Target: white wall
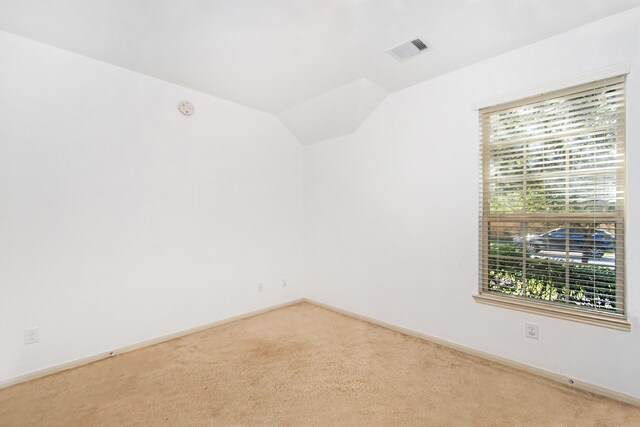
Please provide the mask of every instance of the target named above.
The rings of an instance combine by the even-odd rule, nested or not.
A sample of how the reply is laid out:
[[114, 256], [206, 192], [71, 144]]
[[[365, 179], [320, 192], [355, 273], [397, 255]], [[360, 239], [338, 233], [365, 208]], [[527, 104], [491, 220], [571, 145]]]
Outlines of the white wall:
[[[275, 117], [149, 77], [5, 33], [0, 34], [0, 382], [22, 374], [301, 297], [302, 147]], [[23, 329], [35, 326], [40, 328], [40, 343], [23, 346]], [[196, 114], [187, 118], [177, 111], [177, 103], [184, 98], [195, 104]], [[258, 282], [264, 282], [264, 292], [257, 293]], [[288, 279], [288, 288], [280, 286], [283, 278]]]
[[[452, 342], [562, 374], [640, 398], [640, 325], [638, 317], [640, 306], [640, 162], [638, 111], [640, 107], [638, 71], [640, 27], [640, 12], [636, 9], [442, 76], [390, 95], [355, 134], [309, 146], [305, 150], [305, 295], [309, 298], [428, 334]], [[487, 99], [549, 87], [619, 63], [634, 63], [628, 82], [628, 134], [627, 301], [633, 332], [625, 332], [474, 303], [472, 296], [478, 288], [478, 231], [479, 151], [478, 117], [472, 106]], [[525, 320], [539, 323], [540, 340], [525, 339]]]

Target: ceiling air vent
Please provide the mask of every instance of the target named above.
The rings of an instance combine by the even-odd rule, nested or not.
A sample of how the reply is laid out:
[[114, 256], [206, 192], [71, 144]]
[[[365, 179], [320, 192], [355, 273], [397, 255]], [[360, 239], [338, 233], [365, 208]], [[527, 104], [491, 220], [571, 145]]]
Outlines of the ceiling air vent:
[[413, 39], [415, 40], [408, 41], [388, 50], [388, 52], [401, 62], [411, 57], [416, 55], [429, 49], [429, 45], [420, 39]]

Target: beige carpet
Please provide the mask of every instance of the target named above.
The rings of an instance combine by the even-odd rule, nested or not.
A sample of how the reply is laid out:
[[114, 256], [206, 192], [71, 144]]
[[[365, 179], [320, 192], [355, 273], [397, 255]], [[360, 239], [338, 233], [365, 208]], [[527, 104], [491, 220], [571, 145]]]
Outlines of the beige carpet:
[[640, 425], [640, 408], [608, 400], [360, 321], [305, 303], [267, 313], [26, 383], [0, 390], [0, 426], [30, 426], [207, 425], [418, 425], [441, 426], [459, 425], [508, 426], [605, 426]]

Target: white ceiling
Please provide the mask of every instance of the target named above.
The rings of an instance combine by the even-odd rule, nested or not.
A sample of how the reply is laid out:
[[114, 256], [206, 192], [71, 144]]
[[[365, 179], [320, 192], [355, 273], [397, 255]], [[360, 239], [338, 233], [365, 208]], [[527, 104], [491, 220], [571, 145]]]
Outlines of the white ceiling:
[[304, 145], [347, 134], [356, 130], [359, 126], [377, 107], [387, 96], [389, 92], [365, 78], [361, 78], [352, 82], [329, 91], [319, 96], [303, 102], [276, 115]]
[[[455, 69], [639, 5], [639, 0], [261, 0], [0, 0], [0, 29], [169, 81], [277, 115], [304, 144], [353, 131], [389, 93]], [[414, 37], [423, 37], [434, 49], [401, 63], [384, 51]]]

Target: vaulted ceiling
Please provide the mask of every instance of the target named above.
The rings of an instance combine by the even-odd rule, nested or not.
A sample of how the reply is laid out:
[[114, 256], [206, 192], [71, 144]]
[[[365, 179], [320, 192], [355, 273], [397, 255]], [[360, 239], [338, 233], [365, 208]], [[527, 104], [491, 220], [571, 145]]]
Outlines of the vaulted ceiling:
[[[639, 0], [260, 0], [0, 0], [0, 30], [10, 32], [274, 114], [305, 144], [353, 132], [389, 93], [447, 72], [639, 5]], [[424, 39], [433, 48], [404, 62], [397, 61], [385, 50], [417, 37]]]

